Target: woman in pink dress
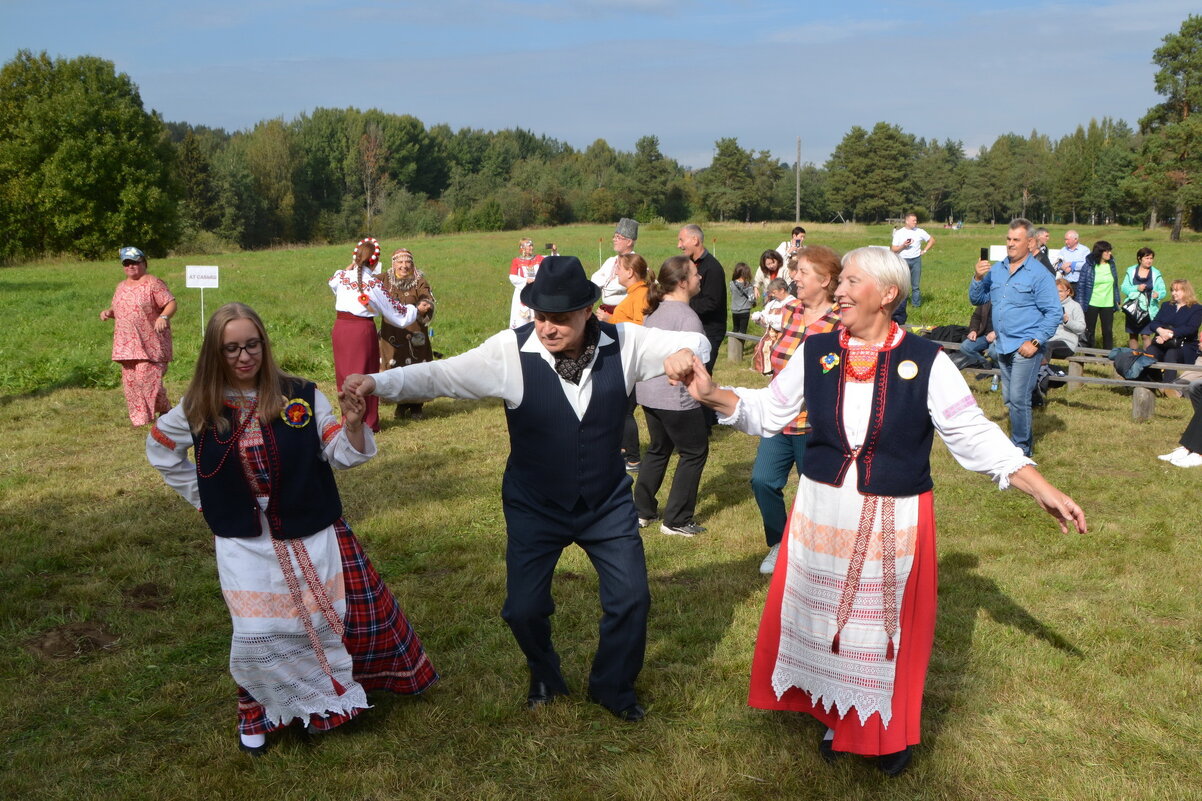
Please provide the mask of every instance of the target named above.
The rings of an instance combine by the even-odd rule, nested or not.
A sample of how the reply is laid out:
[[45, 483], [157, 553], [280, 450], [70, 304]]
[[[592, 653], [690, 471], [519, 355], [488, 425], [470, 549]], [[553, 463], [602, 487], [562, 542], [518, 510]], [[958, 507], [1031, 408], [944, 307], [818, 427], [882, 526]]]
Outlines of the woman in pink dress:
[[157, 415], [167, 412], [170, 406], [163, 380], [173, 353], [170, 319], [176, 310], [176, 301], [163, 280], [149, 274], [146, 256], [137, 247], [124, 247], [119, 251], [126, 279], [118, 284], [110, 306], [100, 313], [100, 320], [115, 320], [112, 360], [119, 363], [122, 369], [122, 385], [132, 426], [139, 427], [153, 422]]

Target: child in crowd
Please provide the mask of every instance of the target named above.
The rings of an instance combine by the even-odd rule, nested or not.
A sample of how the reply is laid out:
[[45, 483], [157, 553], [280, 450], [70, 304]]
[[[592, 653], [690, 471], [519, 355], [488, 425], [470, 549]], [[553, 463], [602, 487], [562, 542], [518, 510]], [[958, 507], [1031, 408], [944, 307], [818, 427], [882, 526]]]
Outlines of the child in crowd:
[[730, 286], [731, 302], [730, 306], [734, 333], [747, 333], [748, 326], [751, 310], [755, 304], [755, 290], [751, 280], [751, 272], [749, 267], [745, 262], [740, 262], [735, 265]]

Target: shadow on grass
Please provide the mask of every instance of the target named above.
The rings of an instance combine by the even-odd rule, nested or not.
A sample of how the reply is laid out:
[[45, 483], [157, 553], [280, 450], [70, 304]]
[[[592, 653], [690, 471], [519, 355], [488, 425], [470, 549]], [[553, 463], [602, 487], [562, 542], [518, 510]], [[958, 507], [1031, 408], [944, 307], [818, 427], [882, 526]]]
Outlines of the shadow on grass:
[[101, 367], [77, 365], [70, 368], [66, 374], [57, 377], [53, 380], [45, 379], [43, 383], [34, 386], [26, 391], [0, 396], [0, 408], [17, 401], [46, 396], [56, 391], [70, 389], [112, 389], [120, 385], [108, 386], [112, 376], [110, 370], [111, 361], [105, 361]]
[[963, 705], [962, 697], [969, 679], [974, 631], [979, 612], [983, 611], [998, 624], [1012, 627], [1072, 657], [1083, 659], [1086, 655], [1073, 644], [1038, 619], [1008, 596], [994, 580], [978, 574], [979, 556], [964, 552], [950, 552], [939, 560], [938, 622], [923, 708], [924, 720], [923, 742], [929, 746], [935, 743], [943, 729]]

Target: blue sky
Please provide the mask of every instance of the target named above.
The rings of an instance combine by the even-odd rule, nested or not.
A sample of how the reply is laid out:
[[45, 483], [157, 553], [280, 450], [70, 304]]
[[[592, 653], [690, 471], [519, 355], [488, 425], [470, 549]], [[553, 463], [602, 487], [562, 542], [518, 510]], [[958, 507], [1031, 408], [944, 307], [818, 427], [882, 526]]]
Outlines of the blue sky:
[[483, 4], [464, 0], [256, 0], [173, 3], [146, 0], [0, 0], [0, 55], [7, 62], [21, 47], [65, 57], [95, 55], [111, 60], [140, 87], [144, 103], [168, 119], [237, 130], [272, 117], [292, 118], [316, 107], [359, 107], [411, 114], [430, 124], [491, 129], [519, 126], [585, 148], [598, 137], [625, 151], [646, 133], [658, 136], [665, 153], [694, 168], [708, 165], [716, 138], [734, 135], [742, 146], [793, 161], [796, 136], [802, 136], [802, 160], [821, 164], [850, 127], [892, 121], [918, 137], [961, 140], [970, 152], [1006, 132], [1064, 135], [1094, 117], [1119, 117], [1133, 124], [1158, 98], [1152, 87], [1151, 51], [1198, 6], [1197, 0], [1005, 2], [781, 2], [654, 0], [499, 0]]

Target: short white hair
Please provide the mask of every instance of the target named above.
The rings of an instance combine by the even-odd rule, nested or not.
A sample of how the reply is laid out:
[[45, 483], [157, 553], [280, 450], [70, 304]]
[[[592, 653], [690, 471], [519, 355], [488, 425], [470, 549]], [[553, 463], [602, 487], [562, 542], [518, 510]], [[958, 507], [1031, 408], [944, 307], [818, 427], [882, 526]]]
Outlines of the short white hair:
[[902, 258], [885, 246], [865, 246], [850, 251], [842, 257], [843, 268], [854, 262], [858, 268], [873, 278], [879, 290], [883, 292], [887, 287], [897, 287], [898, 294], [888, 308], [891, 311], [912, 294], [909, 268]]

